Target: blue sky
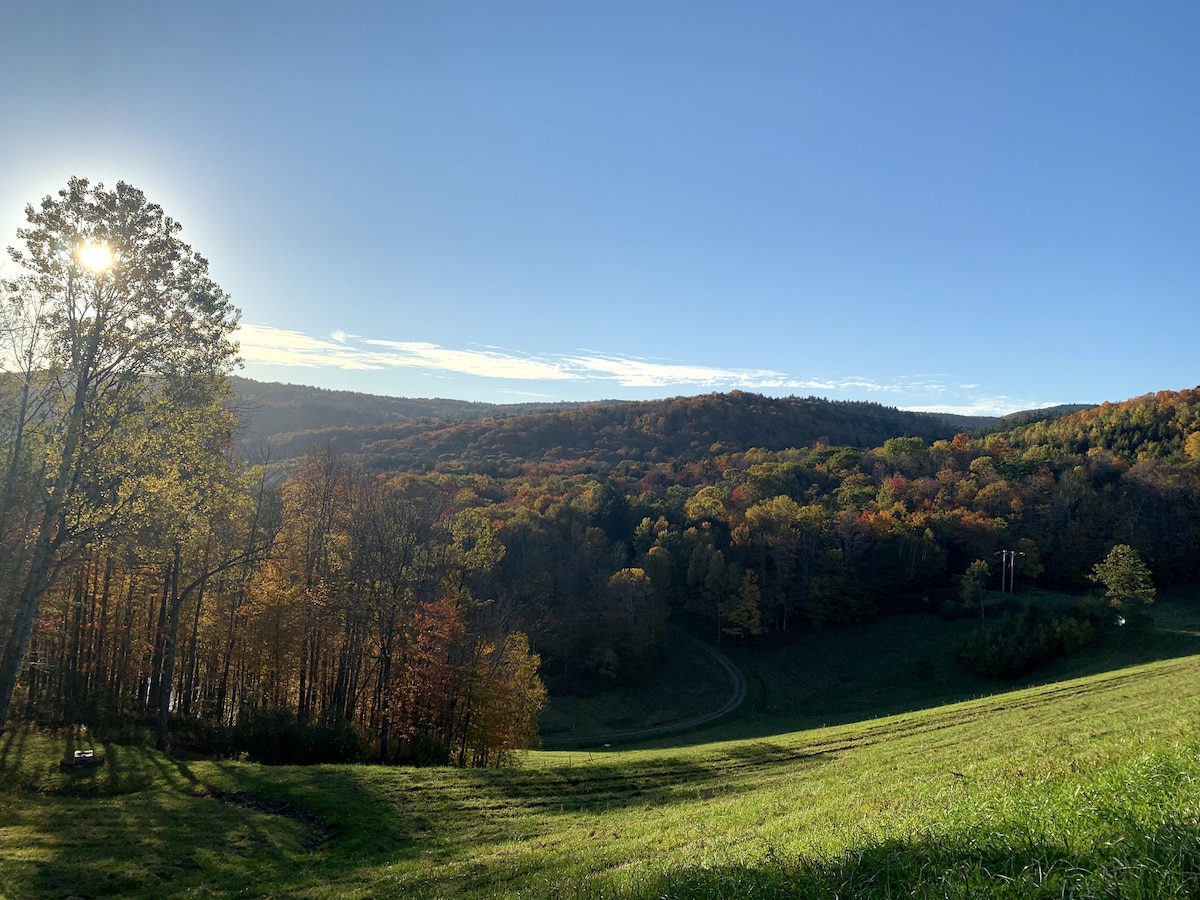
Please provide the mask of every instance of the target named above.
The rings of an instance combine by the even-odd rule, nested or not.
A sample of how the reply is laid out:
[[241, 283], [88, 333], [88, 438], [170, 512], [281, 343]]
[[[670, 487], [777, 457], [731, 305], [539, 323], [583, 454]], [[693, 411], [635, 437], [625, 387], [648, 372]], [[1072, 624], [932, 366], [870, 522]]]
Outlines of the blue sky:
[[70, 175], [133, 183], [184, 225], [183, 237], [211, 260], [212, 273], [241, 308], [246, 376], [393, 395], [487, 400], [643, 398], [732, 390], [870, 400], [892, 406], [993, 414], [1054, 403], [1105, 401], [1196, 385], [1200, 294], [1200, 3], [1177, 2], [601, 2], [85, 3], [15, 3], [0, 25], [3, 139], [0, 143], [0, 243], [13, 244], [24, 206], [62, 187]]

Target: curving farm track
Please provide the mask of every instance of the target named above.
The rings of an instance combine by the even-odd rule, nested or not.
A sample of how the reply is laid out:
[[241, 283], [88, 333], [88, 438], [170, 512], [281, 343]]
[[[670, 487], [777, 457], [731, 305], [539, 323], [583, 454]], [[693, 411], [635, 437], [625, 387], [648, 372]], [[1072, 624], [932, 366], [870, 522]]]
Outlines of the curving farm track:
[[691, 729], [709, 723], [734, 711], [743, 703], [747, 694], [747, 683], [744, 675], [726, 656], [705, 642], [678, 628], [671, 628], [676, 637], [690, 642], [712, 657], [729, 676], [731, 691], [728, 697], [722, 705], [705, 713], [685, 719], [647, 728], [618, 732], [609, 732], [570, 738], [570, 743], [605, 743], [658, 736]]

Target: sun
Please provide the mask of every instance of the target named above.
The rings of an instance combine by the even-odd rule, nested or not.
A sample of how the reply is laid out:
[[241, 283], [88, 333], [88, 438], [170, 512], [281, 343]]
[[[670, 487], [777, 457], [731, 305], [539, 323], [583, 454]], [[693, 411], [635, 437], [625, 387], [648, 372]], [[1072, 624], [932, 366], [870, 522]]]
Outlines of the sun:
[[79, 258], [83, 265], [96, 272], [102, 271], [110, 266], [113, 260], [113, 255], [107, 246], [96, 244], [86, 244], [79, 249]]

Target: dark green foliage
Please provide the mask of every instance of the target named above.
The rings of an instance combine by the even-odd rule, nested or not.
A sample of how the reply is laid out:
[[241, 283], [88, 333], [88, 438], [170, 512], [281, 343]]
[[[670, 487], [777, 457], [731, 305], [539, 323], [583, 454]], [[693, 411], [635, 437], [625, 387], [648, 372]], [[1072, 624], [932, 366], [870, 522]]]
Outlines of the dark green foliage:
[[985, 677], [1011, 680], [1019, 678], [1054, 658], [1072, 653], [1093, 642], [1101, 631], [1103, 620], [1098, 614], [1080, 608], [1050, 611], [1034, 603], [1019, 613], [1006, 613], [996, 621], [976, 631], [959, 646], [957, 656], [960, 664], [969, 671]]
[[931, 656], [926, 653], [922, 653], [916, 660], [914, 666], [914, 671], [920, 681], [929, 681], [934, 676], [934, 664]]
[[287, 709], [255, 712], [235, 726], [214, 724], [195, 721], [180, 722], [172, 727], [172, 746], [176, 753], [222, 759], [240, 758], [272, 765], [304, 765], [324, 763], [356, 763], [369, 761], [369, 751], [359, 734], [346, 723], [301, 724], [293, 713]]

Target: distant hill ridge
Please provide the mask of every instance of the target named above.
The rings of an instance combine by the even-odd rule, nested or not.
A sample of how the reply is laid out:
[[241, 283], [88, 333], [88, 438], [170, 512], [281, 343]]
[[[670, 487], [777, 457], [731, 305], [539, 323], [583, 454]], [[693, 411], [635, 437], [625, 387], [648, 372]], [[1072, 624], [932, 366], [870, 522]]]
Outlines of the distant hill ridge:
[[270, 457], [283, 460], [304, 454], [312, 444], [334, 442], [342, 451], [361, 456], [365, 464], [378, 470], [427, 471], [455, 460], [499, 460], [576, 461], [609, 466], [625, 459], [655, 461], [698, 458], [713, 453], [742, 451], [755, 446], [770, 450], [821, 444], [873, 448], [894, 436], [918, 437], [930, 442], [960, 433], [1005, 430], [1023, 424], [1057, 418], [1087, 406], [1069, 406], [1002, 417], [969, 416], [905, 411], [871, 402], [826, 400], [814, 397], [771, 397], [739, 391], [659, 400], [499, 404], [436, 399], [395, 398], [235, 378], [236, 401], [250, 419], [243, 442], [250, 447], [270, 445]]
[[406, 422], [452, 424], [488, 417], [530, 414], [577, 407], [585, 404], [566, 402], [527, 402], [508, 404], [497, 404], [436, 398], [426, 399], [402, 398], [274, 382], [261, 382], [235, 375], [231, 380], [236, 397], [236, 404], [245, 419], [244, 443], [252, 444], [286, 435], [302, 436], [306, 433], [397, 424]]

